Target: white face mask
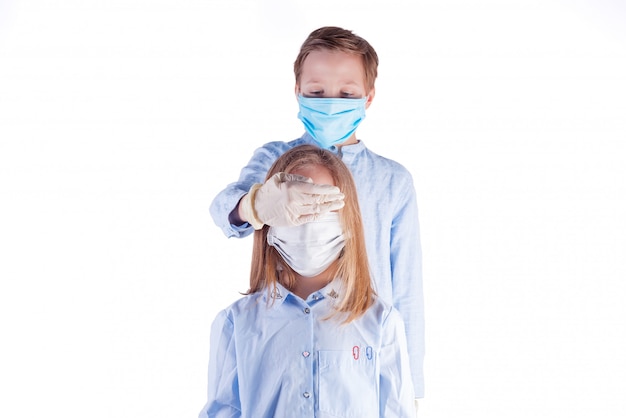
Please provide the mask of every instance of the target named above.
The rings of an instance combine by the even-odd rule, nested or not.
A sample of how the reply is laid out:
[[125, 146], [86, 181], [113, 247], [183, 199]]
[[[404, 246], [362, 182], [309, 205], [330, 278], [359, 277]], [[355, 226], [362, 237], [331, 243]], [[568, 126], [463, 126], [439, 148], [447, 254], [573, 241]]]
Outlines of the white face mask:
[[267, 239], [268, 244], [275, 247], [286, 263], [295, 271], [303, 277], [313, 277], [323, 272], [337, 259], [344, 246], [344, 237], [338, 212], [330, 212], [317, 220], [297, 226], [285, 227], [270, 227], [268, 232]]

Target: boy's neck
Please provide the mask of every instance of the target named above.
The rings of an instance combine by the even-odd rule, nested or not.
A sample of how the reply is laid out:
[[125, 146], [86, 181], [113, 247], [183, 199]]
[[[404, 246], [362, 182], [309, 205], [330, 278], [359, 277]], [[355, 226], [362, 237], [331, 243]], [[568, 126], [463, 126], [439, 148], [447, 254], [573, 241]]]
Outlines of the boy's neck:
[[357, 138], [355, 133], [353, 133], [347, 140], [336, 146], [339, 148], [343, 147], [344, 146], [351, 145], [355, 144], [359, 142]]

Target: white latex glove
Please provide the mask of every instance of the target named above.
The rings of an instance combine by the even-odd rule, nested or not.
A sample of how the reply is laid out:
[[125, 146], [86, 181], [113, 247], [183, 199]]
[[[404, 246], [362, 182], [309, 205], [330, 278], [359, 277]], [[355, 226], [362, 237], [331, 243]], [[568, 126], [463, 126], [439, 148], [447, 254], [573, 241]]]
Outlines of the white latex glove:
[[262, 228], [264, 224], [271, 226], [294, 226], [315, 220], [327, 212], [340, 209], [344, 206], [344, 196], [336, 186], [314, 184], [310, 178], [298, 175], [279, 172], [274, 175], [263, 184], [256, 184], [252, 186], [248, 194], [243, 197], [240, 202], [240, 208], [245, 220], [258, 230]]
[[418, 415], [418, 409], [419, 405], [418, 403], [418, 399], [414, 399], [415, 413], [415, 417], [419, 416]]

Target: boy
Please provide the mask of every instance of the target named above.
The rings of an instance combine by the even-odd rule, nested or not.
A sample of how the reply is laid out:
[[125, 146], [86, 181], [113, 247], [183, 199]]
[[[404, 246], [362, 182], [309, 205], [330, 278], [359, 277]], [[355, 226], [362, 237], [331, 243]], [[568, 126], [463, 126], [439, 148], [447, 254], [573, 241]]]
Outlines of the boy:
[[374, 99], [378, 60], [376, 52], [367, 41], [347, 30], [336, 27], [323, 27], [312, 32], [303, 44], [294, 65], [296, 82], [295, 91], [300, 110], [298, 116], [304, 124], [306, 132], [301, 138], [288, 142], [270, 142], [257, 149], [248, 165], [242, 169], [239, 181], [229, 185], [217, 195], [211, 205], [212, 218], [228, 237], [244, 237], [266, 224], [272, 226], [300, 225], [343, 206], [343, 196], [336, 187], [316, 185], [304, 177], [278, 173], [263, 183], [266, 173], [274, 161], [287, 150], [301, 144], [314, 144], [337, 154], [350, 169], [356, 183], [365, 231], [366, 244], [377, 293], [384, 300], [394, 305], [401, 314], [405, 324], [414, 389], [417, 398], [423, 398], [424, 317], [418, 213], [414, 187], [410, 173], [398, 163], [371, 152], [356, 136], [356, 129]]

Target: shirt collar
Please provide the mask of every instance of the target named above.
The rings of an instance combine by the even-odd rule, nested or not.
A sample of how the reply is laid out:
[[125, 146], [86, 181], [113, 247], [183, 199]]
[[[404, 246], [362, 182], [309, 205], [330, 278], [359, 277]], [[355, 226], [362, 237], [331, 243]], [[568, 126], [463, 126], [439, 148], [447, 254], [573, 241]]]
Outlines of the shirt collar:
[[[326, 298], [333, 300], [337, 299], [342, 295], [343, 283], [338, 279], [334, 279], [322, 288], [309, 296], [305, 302], [316, 302]], [[292, 292], [287, 289], [280, 283], [276, 283], [276, 287], [273, 289], [265, 289], [263, 297], [265, 301], [269, 301], [271, 305], [277, 307], [282, 305], [287, 299], [295, 299], [302, 300]]]
[[[344, 163], [351, 163], [359, 153], [363, 152], [366, 148], [364, 143], [361, 139], [356, 144], [345, 145], [341, 147], [332, 146], [329, 150], [340, 157]], [[301, 138], [301, 143], [310, 144], [314, 145], [319, 146], [317, 143], [309, 133], [305, 132]]]

